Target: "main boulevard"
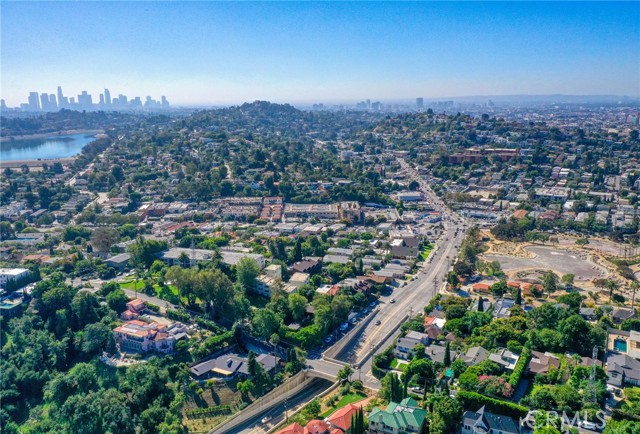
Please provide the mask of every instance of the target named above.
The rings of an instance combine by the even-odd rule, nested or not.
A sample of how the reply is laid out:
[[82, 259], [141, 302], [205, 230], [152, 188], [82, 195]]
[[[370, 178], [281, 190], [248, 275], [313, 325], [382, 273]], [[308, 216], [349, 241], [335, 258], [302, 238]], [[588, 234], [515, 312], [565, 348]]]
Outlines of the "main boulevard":
[[[308, 368], [335, 378], [339, 370], [345, 365], [350, 365], [355, 369], [351, 379], [360, 379], [366, 387], [377, 390], [380, 386], [380, 381], [371, 374], [373, 356], [383, 351], [391, 345], [399, 335], [401, 324], [411, 316], [419, 314], [444, 284], [445, 279], [464, 237], [466, 226], [465, 221], [455, 213], [449, 211], [444, 204], [430, 189], [425, 181], [403, 160], [398, 159], [404, 170], [414, 179], [420, 183], [420, 189], [434, 209], [442, 213], [443, 230], [436, 242], [436, 247], [429, 258], [416, 274], [414, 279], [403, 287], [397, 288], [390, 294], [379, 299], [379, 307], [373, 318], [361, 332], [356, 334], [340, 353], [331, 360], [321, 357], [307, 360]], [[277, 413], [271, 409], [242, 424], [241, 433], [254, 433], [265, 432], [283, 421], [285, 415]], [[266, 425], [260, 422], [265, 415], [273, 416]]]

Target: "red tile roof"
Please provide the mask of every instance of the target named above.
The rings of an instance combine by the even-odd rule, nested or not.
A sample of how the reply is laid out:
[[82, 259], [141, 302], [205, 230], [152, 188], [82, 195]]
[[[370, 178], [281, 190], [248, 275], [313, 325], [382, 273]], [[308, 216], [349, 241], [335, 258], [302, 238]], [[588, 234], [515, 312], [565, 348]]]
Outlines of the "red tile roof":
[[323, 434], [329, 432], [329, 425], [325, 422], [321, 420], [315, 419], [307, 423], [305, 429], [305, 433], [312, 434]]
[[303, 427], [297, 423], [294, 423], [275, 433], [277, 434], [304, 434], [304, 431], [305, 432]]
[[359, 406], [354, 404], [350, 404], [337, 410], [327, 418], [328, 421], [332, 426], [340, 428], [343, 431], [347, 431], [351, 425], [352, 417], [358, 410]]

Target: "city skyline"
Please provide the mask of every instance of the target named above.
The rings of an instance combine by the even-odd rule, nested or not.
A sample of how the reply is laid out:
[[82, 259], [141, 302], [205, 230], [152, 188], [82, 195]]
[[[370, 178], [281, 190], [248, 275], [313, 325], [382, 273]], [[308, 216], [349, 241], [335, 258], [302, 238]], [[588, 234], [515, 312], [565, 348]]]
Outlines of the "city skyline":
[[[637, 2], [501, 3], [214, 3], [47, 3], [46, 9], [33, 2], [2, 2], [2, 96], [8, 106], [18, 106], [30, 91], [57, 87], [101, 90], [105, 83], [116, 83], [123, 94], [165, 95], [176, 105], [230, 104], [256, 100], [284, 102], [321, 101], [359, 101], [370, 96], [382, 100], [449, 98], [476, 95], [555, 94], [640, 96], [640, 26], [637, 20], [640, 6]], [[24, 32], [22, 25], [26, 22], [38, 32]]]
[[125, 94], [119, 94], [112, 98], [109, 88], [104, 88], [103, 92], [98, 94], [98, 101], [93, 101], [93, 94], [85, 90], [75, 96], [65, 96], [61, 86], [57, 86], [56, 93], [49, 94], [45, 92], [41, 93], [36, 91], [30, 91], [26, 102], [21, 103], [15, 107], [9, 107], [4, 99], [2, 99], [2, 109], [17, 109], [22, 111], [37, 112], [51, 112], [63, 109], [86, 110], [120, 110], [124, 111], [128, 110], [147, 109], [166, 109], [170, 107], [170, 103], [164, 95], [158, 101], [147, 95], [143, 101], [139, 95], [130, 99]]

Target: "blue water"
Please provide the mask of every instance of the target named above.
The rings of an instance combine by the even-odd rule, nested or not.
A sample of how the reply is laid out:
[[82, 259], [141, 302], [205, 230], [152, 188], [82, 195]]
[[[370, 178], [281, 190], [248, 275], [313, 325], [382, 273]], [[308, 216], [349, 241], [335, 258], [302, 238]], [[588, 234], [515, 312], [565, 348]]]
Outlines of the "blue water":
[[38, 138], [7, 141], [0, 143], [0, 161], [30, 160], [64, 158], [73, 156], [79, 154], [84, 146], [95, 139], [93, 135], [89, 134], [74, 134], [70, 135], [53, 136], [46, 138]]

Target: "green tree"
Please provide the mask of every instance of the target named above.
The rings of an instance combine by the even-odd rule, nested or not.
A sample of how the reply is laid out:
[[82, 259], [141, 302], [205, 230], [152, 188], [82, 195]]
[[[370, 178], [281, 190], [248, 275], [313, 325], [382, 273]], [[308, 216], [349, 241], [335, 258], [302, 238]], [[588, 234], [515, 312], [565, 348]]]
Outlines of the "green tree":
[[557, 291], [558, 287], [558, 276], [552, 271], [545, 271], [542, 276], [542, 284], [544, 289], [549, 295]]
[[447, 342], [445, 348], [444, 361], [444, 365], [448, 368], [451, 364], [450, 344], [450, 343], [451, 342]]
[[288, 306], [294, 321], [299, 322], [304, 318], [306, 310], [307, 299], [301, 295], [297, 293], [291, 293], [288, 297]]
[[109, 252], [113, 245], [119, 242], [120, 238], [120, 234], [116, 229], [109, 227], [99, 227], [94, 230], [91, 236], [91, 243], [95, 249], [99, 252]]
[[121, 313], [126, 309], [126, 305], [129, 301], [129, 299], [123, 290], [118, 288], [112, 292], [108, 293], [106, 300], [109, 307], [117, 313]]
[[436, 400], [433, 406], [429, 428], [429, 434], [446, 434], [452, 432], [456, 432], [458, 425], [462, 418], [462, 406], [459, 401], [448, 396], [443, 396]]
[[270, 308], [264, 308], [262, 309], [257, 309], [254, 314], [252, 324], [254, 331], [257, 335], [265, 340], [269, 339], [272, 334], [278, 331], [281, 321], [275, 313]]
[[561, 280], [564, 285], [568, 288], [570, 288], [572, 287], [574, 283], [575, 275], [570, 273], [562, 276]]
[[257, 278], [260, 272], [260, 267], [254, 259], [247, 257], [242, 257], [236, 265], [237, 281], [247, 290], [252, 289], [255, 285], [256, 278]]
[[353, 372], [353, 370], [349, 365], [345, 365], [338, 371], [337, 378], [340, 381], [344, 383], [350, 380], [350, 378]]

